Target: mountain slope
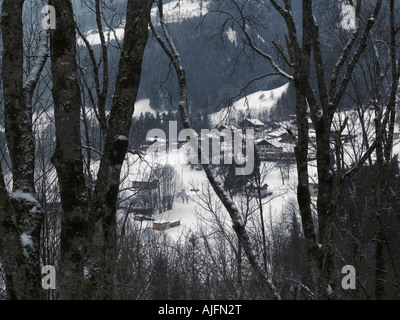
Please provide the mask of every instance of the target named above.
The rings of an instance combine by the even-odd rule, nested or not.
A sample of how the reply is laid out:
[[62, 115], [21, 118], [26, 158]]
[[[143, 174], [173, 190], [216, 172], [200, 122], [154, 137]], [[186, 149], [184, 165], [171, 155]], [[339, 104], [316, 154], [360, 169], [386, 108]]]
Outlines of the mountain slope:
[[248, 118], [259, 119], [265, 117], [265, 113], [271, 111], [272, 108], [276, 107], [279, 100], [287, 91], [289, 87], [289, 83], [282, 86], [271, 90], [258, 91], [243, 98], [233, 103], [233, 105], [214, 113], [210, 114], [209, 118], [211, 123], [215, 126], [234, 121], [236, 121], [243, 116]]

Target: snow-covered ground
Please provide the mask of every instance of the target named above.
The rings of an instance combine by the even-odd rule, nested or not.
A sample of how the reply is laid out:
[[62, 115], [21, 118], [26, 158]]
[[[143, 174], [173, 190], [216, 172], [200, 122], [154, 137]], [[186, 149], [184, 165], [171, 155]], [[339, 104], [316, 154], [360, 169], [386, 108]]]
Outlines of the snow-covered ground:
[[[204, 15], [208, 12], [209, 1], [191, 0], [175, 0], [163, 5], [163, 12], [166, 23], [178, 22], [187, 19]], [[158, 15], [158, 8], [153, 8], [151, 14], [153, 19], [157, 19]]]
[[[202, 1], [198, 0], [175, 0], [163, 5], [163, 10], [164, 18], [166, 23], [171, 23], [183, 21], [183, 20], [202, 16], [208, 12], [209, 1], [205, 0]], [[122, 41], [124, 36], [124, 23], [120, 26], [113, 29], [104, 29], [105, 38], [107, 42], [116, 41]], [[101, 44], [100, 38], [98, 30], [90, 30], [85, 33], [85, 37], [92, 46]], [[156, 23], [159, 20], [158, 15], [158, 8], [154, 7], [151, 11], [152, 20]], [[78, 41], [78, 45], [84, 46], [85, 42], [79, 36]]]
[[341, 14], [342, 16], [341, 27], [346, 30], [354, 30], [357, 28], [356, 17], [356, 10], [355, 6], [351, 5], [349, 1], [343, 1], [341, 5]]
[[[178, 240], [196, 230], [201, 224], [198, 214], [200, 211], [204, 220], [209, 218], [210, 224], [213, 219], [211, 214], [202, 209], [201, 204], [204, 204], [204, 191], [207, 187], [208, 181], [204, 171], [191, 170], [190, 165], [186, 164], [187, 160], [185, 147], [167, 154], [154, 156], [147, 154], [142, 162], [132, 155], [128, 156], [122, 170], [122, 176], [126, 178], [122, 181], [121, 190], [125, 190], [123, 195], [124, 199], [130, 196], [135, 192], [132, 190], [128, 190], [133, 180], [147, 180], [153, 166], [169, 164], [173, 166], [176, 174], [176, 194], [184, 189], [189, 198], [183, 200], [177, 196], [174, 203], [173, 209], [153, 216], [156, 221], [164, 221], [171, 222], [180, 221], [180, 226], [164, 231], [171, 239]], [[263, 206], [264, 212], [271, 212], [273, 218], [278, 218], [284, 207], [290, 203], [292, 203], [295, 196], [296, 188], [295, 182], [297, 178], [295, 165], [290, 165], [289, 170], [285, 168], [285, 177], [282, 181], [282, 174], [272, 161], [263, 163], [265, 175], [264, 182], [268, 184], [271, 195], [263, 199], [264, 204]], [[138, 224], [143, 228], [152, 228], [152, 222], [141, 222], [135, 221], [132, 214], [129, 222]], [[228, 229], [230, 225], [228, 214], [222, 206], [220, 206], [221, 214], [227, 218]], [[212, 191], [209, 197], [218, 201], [216, 196]], [[235, 196], [235, 201], [240, 202], [242, 196]], [[124, 215], [123, 209], [120, 216]]]
[[247, 117], [258, 119], [265, 111], [269, 111], [272, 107], [276, 106], [277, 102], [288, 89], [290, 84], [286, 84], [278, 88], [270, 90], [259, 91], [249, 95], [233, 103], [234, 104], [230, 107], [225, 108], [220, 111], [211, 114], [209, 117], [211, 123], [216, 126], [224, 123], [228, 123], [227, 119], [237, 119], [240, 113], [242, 113]]
[[[189, 234], [191, 230], [195, 231], [205, 219], [212, 223], [213, 218], [211, 214], [202, 209], [200, 205], [204, 196], [201, 188], [208, 184], [204, 171], [190, 171], [189, 167], [185, 162], [185, 149], [179, 149], [174, 154], [162, 159], [173, 165], [178, 176], [177, 190], [183, 189], [187, 191], [195, 187], [199, 189], [199, 193], [189, 192], [190, 197], [187, 202], [177, 197], [173, 209], [155, 217], [156, 220], [167, 221], [181, 221], [181, 225], [163, 232], [173, 239], [178, 240]], [[269, 186], [268, 191], [273, 194], [263, 199], [263, 211], [268, 214], [268, 219], [272, 218], [272, 221], [277, 221], [289, 204], [297, 208], [297, 170], [294, 162], [279, 167], [275, 162], [262, 162], [265, 167], [263, 179]], [[354, 111], [339, 112], [335, 117], [332, 127], [332, 131], [337, 130], [343, 123], [346, 117], [348, 117], [347, 125], [342, 138], [344, 159], [349, 169], [362, 155], [367, 149], [362, 146], [363, 138], [361, 124]], [[276, 146], [284, 146], [284, 152], [293, 152], [293, 144], [282, 143], [280, 136], [292, 124], [288, 121], [280, 124], [280, 128], [267, 132], [264, 138]], [[309, 181], [313, 184], [318, 184], [316, 160], [312, 160], [312, 156], [315, 155], [315, 132], [311, 127], [310, 132], [310, 154], [311, 158], [309, 162]], [[248, 97], [249, 103], [252, 109], [272, 107], [275, 100], [269, 98], [260, 103], [259, 92]], [[374, 138], [374, 110], [367, 110], [364, 119], [368, 138], [371, 144]], [[394, 154], [400, 153], [400, 139], [394, 139]], [[225, 217], [228, 228], [230, 227], [229, 215], [221, 205], [220, 210]], [[400, 128], [397, 124], [394, 132], [400, 134]], [[283, 92], [285, 88], [280, 88], [276, 94]], [[235, 201], [240, 202], [240, 196], [236, 196]], [[240, 108], [242, 101], [235, 106]], [[198, 213], [202, 212], [200, 220]], [[212, 193], [209, 197], [216, 197]], [[315, 196], [312, 201], [317, 201]]]
[[[162, 232], [173, 239], [178, 240], [188, 235], [191, 230], [195, 231], [204, 221], [211, 223], [213, 216], [200, 207], [204, 196], [203, 188], [207, 187], [208, 181], [204, 172], [192, 170], [188, 164], [188, 145], [166, 153], [146, 154], [141, 160], [135, 155], [129, 153], [122, 168], [121, 198], [125, 199], [130, 197], [135, 192], [131, 189], [132, 181], [148, 181], [153, 167], [169, 164], [174, 168], [175, 173], [176, 193], [184, 189], [189, 198], [182, 201], [181, 197], [176, 198], [172, 210], [153, 216], [158, 221], [181, 222], [180, 226]], [[281, 165], [279, 168], [275, 162], [262, 162], [265, 167], [263, 178], [264, 182], [268, 184], [268, 191], [273, 193], [264, 199], [263, 211], [271, 215], [273, 221], [278, 219], [283, 211], [289, 205], [296, 206], [297, 172], [295, 163]], [[343, 132], [343, 146], [345, 162], [349, 167], [362, 156], [366, 149], [363, 145], [363, 137], [361, 124], [355, 111], [339, 112], [335, 117], [332, 127], [332, 131], [337, 130], [343, 123], [346, 117], [348, 118], [347, 126]], [[248, 106], [250, 110], [258, 112], [266, 108], [272, 108], [281, 94], [287, 90], [287, 85], [275, 90], [255, 93], [247, 97], [247, 101], [243, 99], [235, 103], [235, 110], [242, 110]], [[293, 145], [281, 142], [281, 134], [286, 132], [286, 128], [292, 124], [288, 121], [279, 123], [279, 128], [272, 129], [265, 132], [263, 138], [278, 147], [282, 146], [285, 152], [293, 152]], [[50, 111], [33, 115], [38, 135], [50, 124], [54, 122], [54, 114]], [[374, 138], [374, 120], [375, 114], [372, 109], [366, 109], [364, 116], [364, 121], [366, 128], [366, 133], [371, 144]], [[153, 112], [147, 99], [136, 103], [136, 117], [142, 112]], [[318, 183], [316, 161], [310, 159], [309, 166], [309, 177], [311, 183]], [[310, 132], [310, 154], [315, 154], [315, 132], [311, 127]], [[231, 228], [228, 214], [220, 204], [219, 211], [226, 218], [227, 228]], [[400, 139], [394, 139], [394, 154], [400, 153]], [[99, 162], [93, 162], [92, 167], [93, 176], [95, 176], [99, 166]], [[52, 180], [57, 177], [54, 169], [47, 173]], [[93, 114], [87, 108], [87, 117], [94, 121]], [[143, 222], [142, 227], [152, 227], [152, 222]], [[400, 127], [396, 124], [395, 134], [400, 137]], [[218, 201], [215, 194], [211, 191], [209, 198]], [[138, 223], [130, 215], [130, 223]], [[235, 119], [235, 113], [230, 113], [231, 119]], [[236, 196], [235, 201], [240, 202], [240, 196]], [[199, 191], [190, 191], [197, 188]], [[293, 133], [295, 129], [292, 125]]]
[[156, 115], [156, 111], [151, 107], [149, 99], [144, 99], [137, 102], [136, 101], [134, 115], [135, 117], [139, 117], [142, 112], [143, 114], [143, 115], [147, 113], [152, 113], [150, 114]]

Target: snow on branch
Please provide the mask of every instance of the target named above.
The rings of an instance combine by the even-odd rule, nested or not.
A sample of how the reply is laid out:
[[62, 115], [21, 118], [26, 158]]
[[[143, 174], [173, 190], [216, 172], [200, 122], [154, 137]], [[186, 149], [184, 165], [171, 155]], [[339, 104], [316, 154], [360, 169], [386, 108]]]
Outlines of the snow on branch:
[[25, 201], [31, 203], [35, 205], [40, 206], [40, 205], [36, 199], [31, 193], [27, 193], [20, 190], [17, 190], [11, 194], [11, 198]]

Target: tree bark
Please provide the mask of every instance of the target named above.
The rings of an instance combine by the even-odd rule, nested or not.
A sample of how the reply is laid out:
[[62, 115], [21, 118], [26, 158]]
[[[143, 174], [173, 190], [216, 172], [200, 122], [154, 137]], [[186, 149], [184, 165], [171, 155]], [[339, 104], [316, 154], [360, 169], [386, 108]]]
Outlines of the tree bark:
[[106, 133], [104, 151], [99, 170], [91, 208], [90, 233], [90, 244], [88, 266], [90, 279], [88, 286], [91, 297], [101, 299], [114, 299], [114, 271], [117, 257], [116, 252], [116, 206], [119, 189], [121, 168], [125, 158], [129, 143], [128, 139], [132, 116], [140, 82], [143, 56], [148, 37], [148, 23], [150, 19], [150, 12], [153, 0], [128, 0], [125, 33], [110, 116]]
[[76, 43], [75, 24], [71, 0], [50, 0], [49, 4], [55, 6], [56, 12], [57, 29], [51, 31], [51, 49], [54, 109], [56, 132], [56, 148], [52, 160], [57, 172], [60, 191], [62, 209], [61, 228], [61, 241], [59, 271], [58, 275], [60, 295], [60, 299], [81, 299], [85, 296], [83, 291], [85, 247], [88, 227], [88, 198], [83, 171], [83, 159], [81, 147], [80, 126], [80, 112], [81, 96], [77, 73], [76, 54]]
[[[315, 299], [330, 299], [335, 298], [333, 249], [332, 244], [332, 226], [337, 204], [339, 197], [333, 197], [333, 185], [334, 181], [330, 154], [331, 128], [333, 117], [346, 91], [349, 82], [356, 66], [365, 49], [370, 32], [380, 10], [382, 1], [378, 0], [374, 8], [373, 14], [364, 27], [354, 32], [341, 54], [331, 74], [331, 86], [328, 90], [321, 46], [319, 39], [319, 28], [314, 18], [312, 0], [302, 0], [302, 41], [300, 46], [291, 10], [290, 1], [284, 0], [285, 10], [274, 0], [269, 1], [285, 20], [289, 33], [289, 53], [296, 92], [297, 127], [298, 131], [297, 144], [295, 148], [298, 176], [298, 191], [297, 196], [307, 248], [311, 272], [315, 287]], [[317, 144], [318, 190], [317, 210], [318, 220], [318, 229], [314, 223], [312, 215], [308, 173], [308, 108], [315, 128]], [[311, 76], [312, 56], [314, 60], [315, 77], [318, 88], [318, 97], [312, 86]], [[355, 169], [362, 165], [378, 143], [374, 143], [366, 154], [360, 161]], [[348, 178], [349, 174], [354, 174], [356, 169], [340, 177], [338, 195], [344, 180]], [[339, 75], [341, 72], [345, 75], [340, 79]], [[361, 4], [357, 2], [359, 4], [357, 8], [359, 13]], [[350, 61], [345, 68], [346, 61]], [[353, 56], [349, 55], [354, 51]]]
[[0, 219], [1, 256], [6, 276], [8, 294], [11, 299], [39, 299], [43, 297], [43, 291], [41, 285], [40, 260], [40, 231], [43, 218], [43, 212], [36, 196], [34, 183], [35, 143], [32, 127], [32, 109], [31, 102], [32, 96], [47, 57], [47, 39], [45, 35], [41, 39], [38, 52], [38, 58], [25, 84], [23, 84], [23, 68], [24, 64], [23, 49], [23, 31], [22, 14], [24, 0], [18, 0], [14, 1], [4, 0], [2, 6], [1, 24], [3, 41], [3, 51], [2, 70], [6, 137], [12, 163], [13, 185], [13, 192], [9, 196], [4, 183], [3, 173], [0, 177], [0, 196], [1, 200]]

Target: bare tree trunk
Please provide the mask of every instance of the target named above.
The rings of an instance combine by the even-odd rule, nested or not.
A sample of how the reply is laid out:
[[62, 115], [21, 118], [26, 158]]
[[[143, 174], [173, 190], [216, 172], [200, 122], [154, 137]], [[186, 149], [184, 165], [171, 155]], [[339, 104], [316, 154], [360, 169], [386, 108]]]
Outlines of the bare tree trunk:
[[[259, 281], [259, 284], [263, 293], [263, 298], [274, 300], [280, 299], [279, 293], [273, 284], [271, 280], [263, 268], [254, 250], [240, 213], [229, 194], [223, 187], [214, 174], [210, 165], [203, 164], [203, 168], [212, 187], [229, 214], [233, 224], [233, 228], [256, 276]], [[179, 54], [176, 49], [175, 45], [167, 30], [163, 15], [163, 0], [158, 0], [158, 6], [161, 26], [165, 41], [158, 35], [152, 23], [150, 24], [153, 34], [173, 64], [178, 77], [180, 96], [179, 109], [182, 119], [184, 128], [190, 130], [191, 126], [189, 121], [188, 108], [187, 93], [186, 72], [182, 65]], [[199, 159], [201, 159], [201, 149], [198, 148]]]
[[43, 291], [41, 285], [40, 260], [40, 231], [43, 218], [43, 212], [37, 199], [34, 182], [35, 144], [32, 126], [32, 109], [31, 102], [33, 93], [47, 58], [47, 36], [45, 31], [41, 33], [37, 58], [25, 84], [23, 84], [23, 67], [24, 63], [23, 52], [23, 25], [22, 20], [23, 0], [12, 1], [4, 0], [2, 7], [1, 23], [4, 51], [3, 49], [2, 72], [4, 95], [6, 136], [12, 164], [13, 184], [13, 192], [9, 197], [4, 184], [4, 178], [1, 174], [1, 184], [0, 188], [2, 207], [0, 213], [0, 220], [1, 256], [6, 275], [8, 293], [11, 299], [39, 299], [43, 297]]
[[128, 137], [137, 94], [139, 88], [143, 56], [148, 37], [148, 24], [150, 17], [150, 12], [153, 0], [128, 0], [124, 42], [122, 49], [115, 89], [108, 126], [106, 133], [104, 152], [99, 169], [97, 182], [94, 193], [91, 210], [89, 259], [88, 264], [90, 279], [89, 287], [90, 293], [94, 298], [107, 299], [114, 299], [114, 272], [116, 260], [116, 210], [117, 198], [119, 190], [121, 168], [124, 161], [128, 147]]
[[85, 243], [86, 245], [88, 218], [88, 198], [83, 171], [83, 159], [81, 147], [80, 126], [80, 112], [81, 96], [77, 73], [76, 54], [76, 40], [75, 25], [72, 5], [70, 0], [50, 0], [49, 4], [55, 6], [56, 12], [57, 29], [51, 31], [51, 49], [54, 109], [56, 132], [56, 148], [52, 160], [57, 172], [60, 191], [62, 210], [59, 277], [60, 299], [82, 299], [84, 295], [83, 285], [84, 273]]
[[[315, 299], [330, 299], [335, 297], [334, 282], [334, 272], [332, 238], [332, 225], [341, 189], [343, 182], [361, 166], [373, 151], [378, 143], [374, 143], [368, 151], [357, 164], [354, 169], [340, 176], [335, 198], [333, 195], [333, 175], [330, 154], [330, 133], [333, 117], [344, 95], [356, 65], [365, 49], [368, 37], [380, 10], [382, 1], [377, 1], [371, 18], [367, 22], [363, 30], [354, 33], [343, 50], [332, 72], [330, 88], [328, 89], [319, 37], [319, 28], [314, 18], [313, 11], [313, 0], [302, 0], [303, 25], [302, 30], [302, 45], [298, 42], [294, 20], [291, 13], [291, 5], [289, 1], [284, 0], [285, 10], [273, 0], [269, 0], [285, 20], [289, 31], [290, 42], [289, 47], [292, 63], [294, 83], [296, 90], [296, 101], [298, 132], [297, 145], [295, 150], [298, 174], [298, 201], [311, 269], [315, 287]], [[318, 179], [319, 183], [317, 204], [318, 228], [313, 224], [308, 177], [308, 129], [307, 111], [309, 107], [310, 115], [316, 130]], [[312, 87], [310, 69], [312, 56], [314, 58], [315, 74], [318, 87], [318, 96]], [[352, 56], [349, 55], [359, 37], [359, 41]], [[339, 80], [339, 74], [341, 70], [345, 76]], [[342, 70], [347, 59], [349, 59], [348, 65]]]
[[[387, 108], [390, 112], [390, 117], [387, 131], [385, 128], [385, 140], [378, 136], [382, 130], [383, 106], [382, 95], [384, 94], [383, 90], [382, 77], [379, 73], [381, 69], [378, 53], [375, 53], [375, 63], [378, 80], [378, 85], [376, 89], [377, 95], [376, 116], [375, 127], [377, 139], [382, 141], [377, 147], [377, 164], [378, 170], [376, 200], [377, 234], [376, 236], [375, 269], [375, 298], [379, 300], [384, 297], [385, 289], [384, 280], [386, 276], [384, 250], [385, 246], [390, 257], [392, 257], [391, 250], [386, 234], [386, 222], [389, 211], [388, 195], [390, 191], [389, 182], [389, 171], [392, 159], [395, 120], [396, 114], [396, 100], [400, 74], [400, 68], [399, 61], [397, 57], [397, 32], [395, 22], [395, 5], [394, 0], [390, 0], [390, 30], [391, 38], [390, 43], [391, 77], [391, 84]], [[398, 277], [395, 263], [393, 263], [394, 272], [397, 279]]]

